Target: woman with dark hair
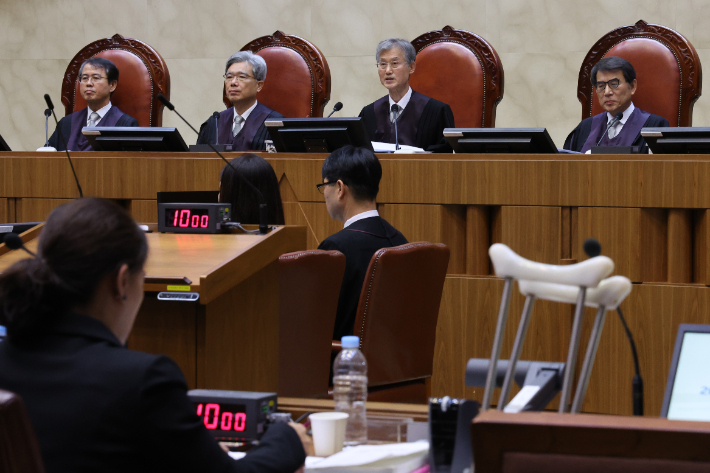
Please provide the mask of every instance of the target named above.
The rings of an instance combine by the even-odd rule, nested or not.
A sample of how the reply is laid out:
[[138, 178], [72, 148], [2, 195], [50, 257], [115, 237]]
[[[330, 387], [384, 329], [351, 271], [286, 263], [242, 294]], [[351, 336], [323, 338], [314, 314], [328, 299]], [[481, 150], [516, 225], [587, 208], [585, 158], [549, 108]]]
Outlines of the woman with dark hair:
[[144, 265], [149, 250], [145, 236], [125, 211], [112, 202], [92, 198], [76, 200], [53, 210], [41, 233], [36, 257], [20, 260], [0, 275], [0, 324], [7, 326], [8, 338], [0, 344], [0, 388], [15, 392], [23, 398], [39, 442], [47, 472], [73, 471], [140, 472], [158, 471], [293, 472], [303, 464], [305, 455], [301, 437], [307, 442], [303, 426], [273, 425], [256, 448], [242, 460], [233, 461], [219, 446], [204, 427], [187, 396], [187, 385], [180, 370], [170, 358], [127, 350], [125, 345], [143, 298]]
[[[232, 160], [231, 165], [225, 165], [220, 175], [220, 203], [232, 203], [232, 220], [244, 224], [259, 224], [259, 198], [252, 188], [244, 184], [237, 174], [238, 171], [244, 178], [255, 186], [263, 195], [267, 203], [268, 219], [269, 224], [283, 225], [285, 223], [282, 202], [277, 177], [271, 165], [264, 159], [254, 154], [245, 154]], [[232, 167], [236, 168], [236, 172]]]

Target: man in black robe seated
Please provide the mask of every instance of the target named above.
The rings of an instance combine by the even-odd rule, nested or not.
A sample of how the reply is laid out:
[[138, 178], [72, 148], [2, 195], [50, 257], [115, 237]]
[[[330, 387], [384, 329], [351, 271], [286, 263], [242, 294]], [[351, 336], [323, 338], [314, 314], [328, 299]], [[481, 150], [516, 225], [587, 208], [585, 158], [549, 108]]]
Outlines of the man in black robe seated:
[[201, 126], [197, 144], [233, 144], [233, 151], [265, 150], [265, 140], [270, 138], [263, 121], [270, 119], [284, 118], [282, 114], [274, 111], [257, 101], [257, 93], [263, 88], [267, 70], [266, 62], [259, 56], [249, 51], [241, 51], [229, 57], [225, 69], [225, 92], [232, 106], [219, 114], [216, 126], [214, 119], [210, 118]]
[[[80, 94], [87, 103], [88, 107], [66, 116], [59, 121], [58, 126], [61, 130], [67, 147], [71, 151], [94, 151], [82, 133], [83, 127], [135, 127], [139, 124], [134, 118], [124, 113], [117, 107], [111, 104], [110, 97], [118, 85], [119, 70], [112, 61], [100, 57], [94, 57], [85, 61], [79, 70]], [[65, 150], [64, 143], [56, 129], [49, 140], [49, 145], [59, 151]]]
[[[643, 154], [649, 149], [640, 133], [643, 127], [668, 127], [669, 123], [665, 118], [644, 111], [634, 106], [632, 99], [637, 87], [636, 73], [632, 65], [626, 60], [619, 57], [611, 56], [602, 59], [592, 68], [591, 81], [600, 103], [605, 112], [583, 120], [565, 140], [564, 149], [586, 153], [593, 146], [617, 146], [638, 146]], [[622, 113], [620, 120], [615, 117]]]
[[455, 127], [453, 113], [449, 105], [433, 99], [412, 90], [409, 84], [410, 75], [415, 71], [416, 52], [410, 41], [393, 38], [382, 41], [377, 47], [376, 56], [379, 77], [383, 86], [388, 89], [388, 95], [363, 108], [359, 116], [363, 118], [371, 141], [390, 143], [395, 143], [395, 129], [394, 124], [395, 114], [392, 110], [393, 105], [398, 106], [397, 121], [397, 132], [399, 144], [412, 146], [435, 152], [453, 152], [443, 136], [443, 129]]
[[318, 190], [324, 194], [326, 206], [331, 218], [344, 223], [344, 229], [323, 240], [317, 249], [324, 250], [338, 250], [346, 256], [346, 266], [340, 292], [333, 338], [339, 341], [343, 335], [352, 335], [358, 302], [368, 266], [374, 253], [381, 248], [406, 244], [407, 240], [401, 233], [380, 217], [376, 208], [376, 198], [382, 173], [380, 162], [372, 152], [366, 149], [348, 145], [335, 151], [325, 159], [322, 169], [323, 183], [317, 185]]

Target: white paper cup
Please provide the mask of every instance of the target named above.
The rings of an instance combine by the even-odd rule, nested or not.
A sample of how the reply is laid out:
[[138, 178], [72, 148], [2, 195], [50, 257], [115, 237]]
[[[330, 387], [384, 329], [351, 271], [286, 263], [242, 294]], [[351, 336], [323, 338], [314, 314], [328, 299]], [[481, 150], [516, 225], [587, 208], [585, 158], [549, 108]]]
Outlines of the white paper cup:
[[316, 457], [326, 457], [341, 451], [344, 443], [348, 414], [341, 412], [324, 412], [311, 414], [309, 417], [311, 424], [315, 453]]

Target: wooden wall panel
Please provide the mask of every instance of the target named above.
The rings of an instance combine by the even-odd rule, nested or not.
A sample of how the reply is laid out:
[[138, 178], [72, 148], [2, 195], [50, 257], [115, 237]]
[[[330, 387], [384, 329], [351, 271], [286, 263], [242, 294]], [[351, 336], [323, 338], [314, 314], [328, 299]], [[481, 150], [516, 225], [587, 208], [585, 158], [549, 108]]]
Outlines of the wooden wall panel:
[[561, 264], [561, 236], [562, 214], [561, 207], [509, 206], [504, 206], [493, 210], [493, 234], [492, 243], [503, 243], [507, 245], [514, 251], [524, 257], [532, 260], [552, 264]]
[[582, 249], [582, 244], [586, 238], [595, 238], [600, 242], [603, 254], [610, 257], [615, 263], [614, 273], [628, 277], [634, 282], [662, 282], [667, 280], [667, 212], [661, 209], [608, 208], [582, 207], [578, 209], [578, 244], [573, 244], [572, 255], [580, 261], [587, 258]]
[[710, 215], [708, 209], [698, 209], [693, 212], [693, 254], [692, 259], [693, 263], [693, 282], [701, 284], [710, 284], [710, 233], [709, 229], [710, 221]]
[[135, 221], [141, 223], [157, 223], [158, 221], [157, 200], [132, 200], [130, 203], [130, 212]]
[[15, 217], [15, 198], [0, 198], [0, 223], [12, 223], [16, 222]]
[[36, 222], [45, 221], [50, 212], [58, 206], [72, 201], [74, 199], [44, 199], [23, 198], [17, 199], [16, 208], [16, 218], [18, 222]]
[[491, 244], [491, 211], [490, 207], [484, 206], [466, 206], [466, 246], [465, 250], [466, 258], [466, 274], [483, 276], [491, 274], [490, 260], [489, 261], [488, 250]]
[[410, 242], [421, 241], [427, 241], [433, 243], [445, 243], [451, 251], [448, 269], [448, 274], [462, 274], [466, 272], [465, 242], [466, 220], [466, 209], [462, 206], [385, 204], [379, 207], [381, 216], [401, 232]]
[[343, 223], [332, 219], [328, 213], [325, 203], [324, 202], [304, 202], [300, 203], [300, 208], [307, 222], [308, 232], [312, 234], [314, 238], [308, 237], [308, 249], [315, 249], [322, 240], [335, 233], [343, 229]]
[[689, 283], [693, 282], [692, 260], [693, 242], [693, 212], [688, 209], [668, 209], [668, 220], [667, 251], [668, 257], [667, 272], [667, 281], [674, 283]]

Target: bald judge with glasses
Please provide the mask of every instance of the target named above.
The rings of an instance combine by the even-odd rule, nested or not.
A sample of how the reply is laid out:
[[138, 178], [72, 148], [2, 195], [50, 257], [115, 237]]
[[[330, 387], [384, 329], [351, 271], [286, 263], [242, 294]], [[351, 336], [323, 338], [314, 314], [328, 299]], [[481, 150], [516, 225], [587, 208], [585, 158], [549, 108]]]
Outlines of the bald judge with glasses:
[[226, 110], [220, 113], [216, 124], [212, 117], [202, 124], [198, 138], [197, 144], [233, 144], [233, 151], [265, 150], [265, 141], [269, 136], [264, 124], [264, 120], [283, 118], [283, 115], [258, 102], [256, 94], [262, 90], [266, 78], [267, 66], [263, 58], [249, 51], [241, 51], [232, 55], [228, 60], [225, 67], [224, 84], [225, 93], [232, 106]]
[[600, 105], [605, 111], [595, 116], [584, 119], [570, 134], [565, 141], [564, 148], [570, 150], [586, 153], [594, 146], [639, 146], [641, 153], [648, 153], [648, 147], [640, 132], [643, 127], [668, 127], [669, 123], [665, 118], [644, 111], [634, 106], [632, 99], [637, 89], [636, 73], [632, 65], [626, 60], [619, 57], [612, 56], [601, 59], [591, 70], [591, 82], [596, 92]]
[[[388, 95], [363, 108], [359, 116], [363, 119], [371, 141], [390, 143], [395, 143], [395, 119], [397, 124], [396, 133], [400, 145], [408, 145], [434, 152], [453, 152], [443, 136], [444, 128], [454, 128], [454, 117], [450, 106], [412, 90], [408, 82], [416, 67], [416, 51], [410, 42], [403, 39], [392, 38], [380, 42], [376, 50], [377, 69], [381, 83], [388, 91]], [[395, 106], [397, 111], [392, 111]]]

